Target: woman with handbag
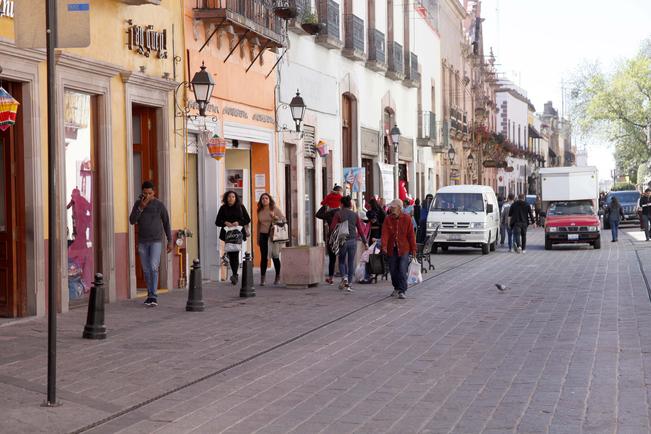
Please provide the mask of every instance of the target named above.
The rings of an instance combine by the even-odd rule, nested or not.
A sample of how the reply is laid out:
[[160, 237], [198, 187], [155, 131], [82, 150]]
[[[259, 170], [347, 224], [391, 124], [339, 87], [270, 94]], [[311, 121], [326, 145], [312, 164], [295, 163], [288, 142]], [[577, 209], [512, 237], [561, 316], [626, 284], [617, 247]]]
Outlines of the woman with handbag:
[[260, 271], [261, 275], [260, 280], [260, 286], [265, 286], [265, 277], [267, 268], [269, 253], [271, 250], [271, 256], [275, 271], [275, 276], [274, 285], [280, 284], [280, 275], [281, 265], [279, 257], [279, 253], [281, 245], [288, 241], [287, 236], [287, 225], [284, 215], [276, 205], [272, 197], [267, 193], [263, 193], [260, 197], [257, 207], [258, 223], [258, 242], [260, 249]]
[[219, 239], [225, 242], [229, 242], [231, 237], [230, 233], [227, 241], [227, 232], [231, 232], [235, 228], [240, 227], [241, 237], [239, 241], [240, 248], [236, 251], [227, 251], [228, 259], [233, 273], [230, 280], [233, 285], [237, 284], [241, 246], [245, 243], [247, 236], [245, 227], [251, 222], [250, 216], [241, 201], [238, 195], [233, 191], [228, 191], [223, 195], [222, 204], [219, 210], [216, 218], [215, 225], [221, 228]]

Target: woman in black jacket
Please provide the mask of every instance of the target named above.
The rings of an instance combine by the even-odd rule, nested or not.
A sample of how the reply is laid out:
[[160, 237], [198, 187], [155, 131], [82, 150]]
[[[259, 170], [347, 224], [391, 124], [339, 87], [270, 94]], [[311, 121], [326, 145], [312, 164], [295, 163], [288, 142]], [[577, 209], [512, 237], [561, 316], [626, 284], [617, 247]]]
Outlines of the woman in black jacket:
[[[226, 232], [224, 228], [229, 227], [242, 226], [243, 244], [246, 240], [246, 233], [245, 228], [251, 221], [250, 217], [245, 207], [243, 206], [239, 197], [234, 191], [228, 191], [223, 195], [222, 204], [219, 210], [216, 218], [215, 225], [221, 228], [219, 238], [224, 242]], [[232, 271], [231, 281], [234, 286], [238, 281], [238, 276], [240, 252], [228, 252], [227, 255]]]

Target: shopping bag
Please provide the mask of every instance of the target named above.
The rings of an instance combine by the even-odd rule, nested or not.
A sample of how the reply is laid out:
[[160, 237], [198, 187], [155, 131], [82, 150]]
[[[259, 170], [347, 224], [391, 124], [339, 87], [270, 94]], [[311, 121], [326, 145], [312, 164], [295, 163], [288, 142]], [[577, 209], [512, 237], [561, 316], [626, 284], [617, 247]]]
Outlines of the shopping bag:
[[368, 266], [369, 274], [374, 275], [384, 274], [384, 258], [382, 254], [370, 254], [368, 261]]
[[408, 280], [407, 278], [408, 285], [412, 285], [423, 282], [422, 281], [421, 265], [416, 259], [412, 259], [409, 265], [408, 272]]
[[242, 228], [241, 226], [237, 226], [233, 227], [224, 227], [225, 235], [224, 239], [225, 243], [224, 251], [228, 253], [233, 252], [238, 252], [242, 250], [243, 237]]
[[366, 268], [364, 263], [360, 263], [356, 268], [354, 276], [356, 282], [361, 282], [365, 280], [365, 268]]
[[272, 233], [271, 238], [274, 243], [288, 242], [289, 238], [288, 225], [284, 222], [273, 223]]

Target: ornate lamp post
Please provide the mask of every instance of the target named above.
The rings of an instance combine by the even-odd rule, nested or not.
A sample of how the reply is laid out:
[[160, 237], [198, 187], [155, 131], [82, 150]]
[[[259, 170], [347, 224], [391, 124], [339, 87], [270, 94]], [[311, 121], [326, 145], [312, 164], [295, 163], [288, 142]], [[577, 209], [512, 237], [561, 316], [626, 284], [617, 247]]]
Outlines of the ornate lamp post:
[[205, 65], [202, 61], [200, 71], [196, 72], [190, 83], [197, 103], [199, 108], [199, 116], [205, 117], [206, 113], [206, 108], [211, 99], [215, 84], [214, 80], [211, 75], [206, 69]]
[[305, 113], [306, 107], [302, 97], [300, 96], [300, 92], [297, 90], [296, 96], [294, 96], [289, 105], [291, 111], [292, 117], [295, 123], [296, 127], [296, 132], [300, 132], [300, 125], [303, 119]]

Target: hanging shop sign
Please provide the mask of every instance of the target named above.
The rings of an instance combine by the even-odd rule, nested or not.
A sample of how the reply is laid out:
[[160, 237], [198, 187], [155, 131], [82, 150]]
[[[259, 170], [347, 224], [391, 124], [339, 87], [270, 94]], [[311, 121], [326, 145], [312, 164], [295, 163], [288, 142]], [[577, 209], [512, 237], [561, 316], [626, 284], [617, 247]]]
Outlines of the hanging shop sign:
[[319, 140], [319, 141], [316, 145], [316, 149], [320, 157], [325, 157], [328, 155], [329, 151], [327, 142], [323, 140]]
[[211, 157], [219, 161], [225, 156], [226, 148], [227, 141], [223, 138], [222, 138], [215, 134], [208, 141], [207, 145], [208, 151]]
[[165, 59], [168, 57], [167, 50], [167, 33], [166, 29], [159, 31], [154, 30], [154, 26], [152, 25], [142, 26], [133, 24], [133, 20], [128, 20], [129, 27], [127, 32], [128, 36], [128, 44], [129, 50], [134, 51], [146, 57], [150, 57], [152, 53], [157, 54], [158, 58]]
[[15, 4], [13, 0], [0, 0], [0, 17], [7, 16], [5, 17], [13, 18], [14, 16], [14, 4]]
[[0, 87], [0, 130], [4, 131], [15, 124], [16, 116], [19, 104], [17, 100], [12, 97], [4, 88]]
[[488, 159], [490, 160], [485, 160], [483, 163], [483, 167], [488, 168], [493, 168], [497, 167], [497, 162], [494, 160], [492, 160]]
[[504, 172], [510, 173], [514, 171], [514, 167], [510, 166], [509, 166], [504, 169], [506, 171]]
[[461, 177], [460, 175], [460, 171], [457, 169], [451, 169], [450, 172], [450, 180], [453, 181], [460, 181]]

